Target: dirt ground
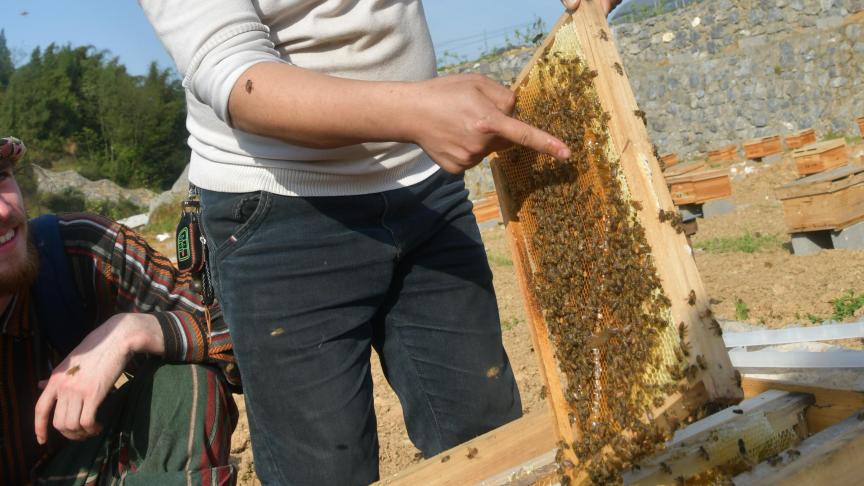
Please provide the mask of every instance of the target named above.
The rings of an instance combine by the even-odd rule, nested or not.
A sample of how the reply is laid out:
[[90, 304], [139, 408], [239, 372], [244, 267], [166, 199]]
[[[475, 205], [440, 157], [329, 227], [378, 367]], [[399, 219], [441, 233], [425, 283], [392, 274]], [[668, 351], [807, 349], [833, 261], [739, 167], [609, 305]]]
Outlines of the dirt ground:
[[[791, 255], [789, 248], [789, 239], [784, 226], [782, 205], [774, 196], [774, 189], [797, 178], [791, 158], [786, 154], [782, 160], [771, 163], [731, 163], [723, 165], [739, 174], [733, 179], [734, 212], [708, 220], [699, 219], [699, 231], [693, 238], [694, 256], [718, 317], [728, 319], [736, 319], [736, 301], [747, 307], [747, 321], [773, 327], [781, 327], [794, 324], [812, 325], [808, 315], [827, 317], [831, 315], [831, 301], [850, 289], [857, 293], [864, 292], [864, 251], [831, 250], [804, 257]], [[525, 414], [531, 413], [544, 405], [540, 398], [541, 379], [538, 370], [519, 292], [502, 225], [483, 229], [483, 236], [495, 278], [505, 344], [522, 394]], [[375, 405], [381, 449], [381, 478], [391, 475], [420, 460], [406, 433], [398, 400], [389, 388], [373, 353], [373, 377], [375, 384]], [[232, 439], [232, 460], [240, 467], [240, 485], [259, 485], [255, 477], [247, 424], [243, 417]], [[709, 248], [713, 239], [739, 237], [746, 234], [769, 237], [769, 244], [753, 253], [735, 251], [722, 253]], [[864, 145], [859, 144], [850, 151], [857, 156], [864, 150]], [[241, 396], [236, 396], [240, 409], [244, 410]], [[844, 343], [857, 347], [861, 343]]]

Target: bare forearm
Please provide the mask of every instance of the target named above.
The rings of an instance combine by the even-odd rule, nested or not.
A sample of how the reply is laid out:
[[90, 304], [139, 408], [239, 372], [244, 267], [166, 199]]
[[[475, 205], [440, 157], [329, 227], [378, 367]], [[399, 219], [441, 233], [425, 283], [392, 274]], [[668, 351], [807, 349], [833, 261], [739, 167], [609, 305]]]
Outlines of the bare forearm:
[[260, 63], [253, 66], [240, 77], [232, 90], [229, 103], [229, 109], [234, 127], [248, 132], [283, 140], [289, 143], [314, 148], [332, 148], [366, 142], [385, 141], [412, 141], [406, 130], [406, 122], [409, 118], [411, 84], [398, 82], [374, 82], [343, 79], [284, 64], [272, 63]]

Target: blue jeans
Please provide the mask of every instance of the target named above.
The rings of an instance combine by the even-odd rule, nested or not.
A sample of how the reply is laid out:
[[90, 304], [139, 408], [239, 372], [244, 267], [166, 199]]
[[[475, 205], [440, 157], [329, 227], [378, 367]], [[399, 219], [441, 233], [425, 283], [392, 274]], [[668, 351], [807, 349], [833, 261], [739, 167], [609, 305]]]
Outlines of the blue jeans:
[[367, 484], [378, 479], [378, 451], [370, 358], [371, 348], [377, 349], [387, 379], [401, 401], [410, 438], [426, 457], [431, 456], [520, 417], [521, 401], [502, 341], [491, 272], [462, 178], [441, 171], [418, 185], [381, 193], [355, 196], [306, 198], [281, 196], [265, 192], [236, 194], [202, 191], [204, 230], [209, 239], [215, 287], [230, 329], [245, 392], [256, 470], [263, 484], [296, 485], [327, 484], [338, 485]]

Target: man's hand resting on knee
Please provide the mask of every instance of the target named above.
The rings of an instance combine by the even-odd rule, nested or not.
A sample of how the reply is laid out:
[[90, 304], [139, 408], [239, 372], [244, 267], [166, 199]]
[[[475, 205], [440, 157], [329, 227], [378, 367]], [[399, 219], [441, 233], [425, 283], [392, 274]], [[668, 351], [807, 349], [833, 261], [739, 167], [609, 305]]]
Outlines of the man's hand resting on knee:
[[101, 425], [96, 422], [97, 410], [135, 353], [164, 354], [164, 339], [158, 320], [150, 314], [136, 313], [117, 314], [94, 330], [55, 368], [47, 382], [39, 383], [45, 385], [35, 409], [35, 428], [37, 439], [40, 444], [46, 443], [48, 435], [48, 425], [53, 411], [53, 426], [68, 439], [81, 440], [101, 433]]

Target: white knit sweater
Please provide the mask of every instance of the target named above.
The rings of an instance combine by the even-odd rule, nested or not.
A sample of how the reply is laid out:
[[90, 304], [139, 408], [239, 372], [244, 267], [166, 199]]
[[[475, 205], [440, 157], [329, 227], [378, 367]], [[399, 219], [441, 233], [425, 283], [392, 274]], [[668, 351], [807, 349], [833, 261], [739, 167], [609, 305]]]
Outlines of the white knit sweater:
[[418, 183], [438, 170], [433, 161], [416, 145], [401, 143], [369, 143], [334, 149], [311, 149], [232, 129], [228, 112], [228, 95], [241, 73], [258, 62], [283, 62], [339, 77], [366, 80], [413, 81], [434, 78], [436, 71], [434, 52], [420, 0], [138, 0], [183, 77], [187, 97], [189, 141], [192, 150], [190, 180], [201, 188], [224, 192], [246, 192], [262, 190], [289, 196], [322, 196], [363, 194], [388, 190]]

